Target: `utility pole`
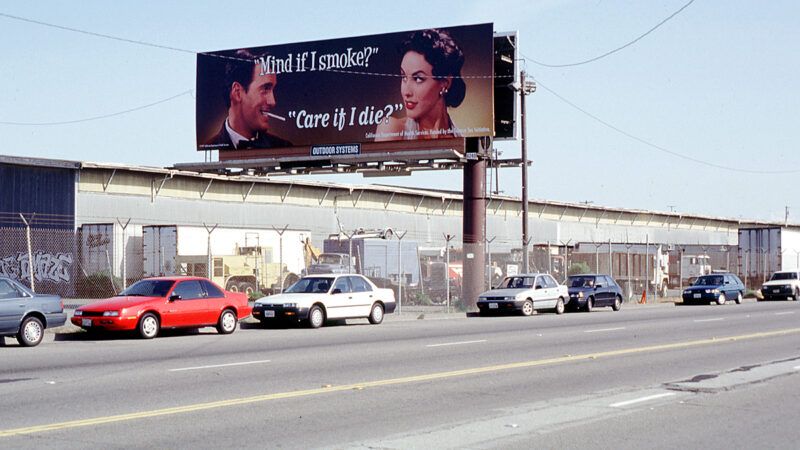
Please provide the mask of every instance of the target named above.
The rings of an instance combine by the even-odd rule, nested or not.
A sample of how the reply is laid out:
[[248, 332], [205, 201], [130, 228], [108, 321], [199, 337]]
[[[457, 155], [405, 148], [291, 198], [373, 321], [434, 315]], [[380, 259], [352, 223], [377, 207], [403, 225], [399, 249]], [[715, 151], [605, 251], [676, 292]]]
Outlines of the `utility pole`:
[[523, 256], [523, 273], [529, 273], [529, 264], [528, 245], [530, 239], [528, 235], [528, 190], [527, 171], [528, 167], [526, 125], [526, 104], [525, 99], [527, 95], [535, 92], [536, 88], [535, 82], [526, 80], [526, 75], [524, 69], [520, 73], [520, 83], [519, 87], [521, 115], [520, 117], [521, 125], [521, 149], [522, 171], [521, 201], [522, 205], [522, 234]]

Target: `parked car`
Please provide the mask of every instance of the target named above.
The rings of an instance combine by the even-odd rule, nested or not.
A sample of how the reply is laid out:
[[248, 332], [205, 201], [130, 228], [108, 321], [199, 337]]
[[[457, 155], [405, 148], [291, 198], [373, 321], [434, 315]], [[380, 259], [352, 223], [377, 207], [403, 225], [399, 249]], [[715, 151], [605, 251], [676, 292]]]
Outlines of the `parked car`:
[[29, 347], [36, 346], [42, 341], [45, 328], [52, 328], [62, 326], [66, 321], [66, 315], [63, 309], [63, 302], [60, 296], [39, 294], [34, 293], [25, 286], [13, 279], [0, 276], [0, 340], [14, 335], [21, 346]]
[[523, 316], [531, 316], [535, 310], [553, 310], [558, 314], [562, 314], [569, 296], [567, 287], [557, 283], [551, 275], [540, 273], [532, 273], [505, 277], [495, 289], [480, 294], [477, 303], [481, 316], [496, 313], [521, 312]]
[[253, 316], [263, 323], [282, 321], [297, 322], [307, 322], [311, 328], [318, 328], [330, 319], [367, 318], [371, 324], [378, 324], [382, 322], [385, 314], [393, 313], [396, 306], [394, 293], [391, 289], [379, 288], [364, 276], [353, 274], [329, 274], [327, 275], [311, 275], [303, 277], [280, 294], [261, 298], [256, 301], [253, 308]]
[[779, 271], [772, 274], [771, 279], [763, 284], [761, 290], [761, 294], [764, 300], [784, 299], [797, 301], [800, 296], [800, 271]]
[[572, 310], [584, 310], [589, 312], [595, 307], [611, 306], [614, 311], [619, 311], [621, 308], [623, 296], [621, 288], [611, 276], [598, 274], [582, 274], [569, 276], [566, 284], [568, 288], [569, 296], [568, 308]]
[[733, 299], [739, 305], [742, 301], [745, 289], [743, 282], [735, 274], [729, 273], [715, 273], [698, 277], [694, 284], [683, 291], [682, 295], [683, 303], [687, 304], [703, 302], [708, 303], [715, 302], [719, 305], [725, 304], [728, 299]]
[[208, 326], [215, 326], [220, 334], [229, 334], [235, 331], [239, 319], [249, 316], [251, 311], [246, 294], [226, 291], [207, 279], [199, 277], [169, 277], [149, 278], [137, 282], [116, 296], [77, 308], [71, 320], [73, 324], [86, 330], [123, 331], [137, 331], [142, 338], [152, 339], [164, 328], [200, 328]]

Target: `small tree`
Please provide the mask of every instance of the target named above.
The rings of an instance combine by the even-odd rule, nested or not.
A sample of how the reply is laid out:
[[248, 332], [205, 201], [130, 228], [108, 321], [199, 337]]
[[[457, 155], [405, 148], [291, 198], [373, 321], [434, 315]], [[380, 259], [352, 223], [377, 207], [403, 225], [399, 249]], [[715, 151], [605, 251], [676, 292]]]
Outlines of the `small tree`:
[[568, 270], [568, 275], [574, 275], [588, 273], [592, 272], [589, 266], [586, 262], [573, 262], [570, 266]]

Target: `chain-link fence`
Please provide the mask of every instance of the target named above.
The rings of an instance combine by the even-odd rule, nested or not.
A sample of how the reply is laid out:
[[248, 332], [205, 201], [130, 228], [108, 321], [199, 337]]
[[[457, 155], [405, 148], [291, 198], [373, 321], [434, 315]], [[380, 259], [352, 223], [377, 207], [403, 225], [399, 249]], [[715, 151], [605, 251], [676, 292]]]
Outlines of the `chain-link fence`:
[[[306, 273], [355, 272], [369, 276], [378, 286], [392, 288], [405, 310], [463, 310], [471, 303], [462, 300], [463, 254], [460, 238], [455, 234], [443, 234], [440, 239], [422, 241], [419, 235], [394, 232], [388, 235], [363, 230], [327, 235], [324, 229], [295, 228], [290, 224], [249, 229], [212, 225], [155, 225], [125, 219], [112, 223], [84, 224], [75, 230], [62, 227], [38, 227], [35, 223], [0, 228], [0, 275], [19, 280], [41, 293], [54, 293], [70, 298], [101, 298], [114, 295], [143, 277], [170, 275], [195, 275], [208, 277], [226, 289], [247, 292], [253, 297], [278, 293]], [[628, 301], [638, 301], [647, 288], [649, 301], [676, 295], [699, 276], [715, 271], [729, 271], [740, 275], [750, 290], [758, 288], [769, 273], [740, 273], [745, 266], [760, 267], [759, 262], [778, 255], [740, 255], [736, 246], [679, 245], [663, 243], [559, 242], [532, 243], [528, 250], [530, 272], [550, 273], [561, 283], [571, 274], [598, 273], [613, 276], [622, 287]], [[492, 238], [486, 242], [486, 269], [483, 276], [485, 289], [498, 285], [503, 277], [523, 272], [523, 250], [517, 243]]]

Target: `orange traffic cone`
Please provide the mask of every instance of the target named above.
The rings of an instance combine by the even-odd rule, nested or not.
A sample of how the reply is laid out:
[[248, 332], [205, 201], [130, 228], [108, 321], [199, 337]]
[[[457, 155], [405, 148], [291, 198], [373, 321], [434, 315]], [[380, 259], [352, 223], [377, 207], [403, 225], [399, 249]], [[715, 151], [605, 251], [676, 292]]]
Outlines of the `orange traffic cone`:
[[646, 304], [647, 298], [647, 293], [645, 289], [642, 294], [642, 296], [639, 303], [642, 304]]

